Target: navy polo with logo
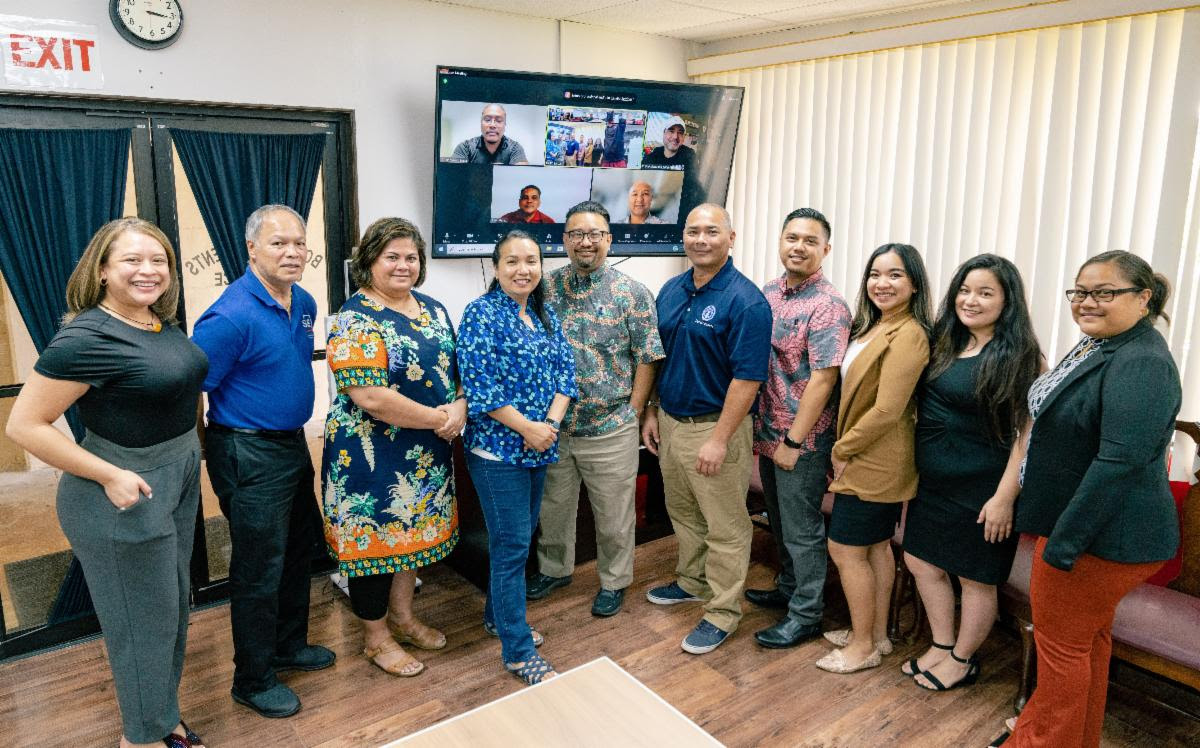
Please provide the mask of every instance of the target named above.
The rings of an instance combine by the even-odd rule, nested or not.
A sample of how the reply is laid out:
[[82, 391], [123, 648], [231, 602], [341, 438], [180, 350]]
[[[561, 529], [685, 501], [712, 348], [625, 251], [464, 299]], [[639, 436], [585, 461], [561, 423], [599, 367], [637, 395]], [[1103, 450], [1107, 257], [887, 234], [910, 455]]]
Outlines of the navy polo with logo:
[[659, 329], [667, 359], [660, 365], [657, 387], [661, 408], [674, 417], [695, 416], [717, 412], [722, 409], [731, 379], [766, 381], [772, 333], [772, 317], [769, 305], [762, 292], [727, 259], [725, 264], [709, 282], [698, 289], [694, 286], [692, 269], [673, 278], [662, 287], [657, 299]]
[[313, 413], [315, 390], [312, 365], [316, 303], [313, 297], [298, 285], [293, 285], [291, 315], [270, 295], [253, 271], [248, 269], [241, 277], [232, 283], [194, 325], [192, 339], [207, 354], [210, 364], [202, 389], [209, 393], [208, 420], [228, 427], [273, 430], [293, 430], [303, 427]]

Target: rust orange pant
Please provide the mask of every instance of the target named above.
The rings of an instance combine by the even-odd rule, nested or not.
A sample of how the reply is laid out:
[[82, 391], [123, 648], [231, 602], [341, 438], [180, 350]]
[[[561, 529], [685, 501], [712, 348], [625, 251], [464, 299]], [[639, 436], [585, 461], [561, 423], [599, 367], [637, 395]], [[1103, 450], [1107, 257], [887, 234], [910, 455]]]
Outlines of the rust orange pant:
[[1099, 745], [1107, 693], [1112, 625], [1117, 605], [1125, 595], [1156, 572], [1164, 562], [1129, 564], [1110, 561], [1087, 554], [1080, 555], [1070, 572], [1059, 571], [1041, 559], [1047, 540], [1042, 536], [1035, 545], [1030, 590], [1037, 655], [1037, 687], [1019, 718], [1015, 731], [1005, 745], [1062, 748], [1092, 748]]

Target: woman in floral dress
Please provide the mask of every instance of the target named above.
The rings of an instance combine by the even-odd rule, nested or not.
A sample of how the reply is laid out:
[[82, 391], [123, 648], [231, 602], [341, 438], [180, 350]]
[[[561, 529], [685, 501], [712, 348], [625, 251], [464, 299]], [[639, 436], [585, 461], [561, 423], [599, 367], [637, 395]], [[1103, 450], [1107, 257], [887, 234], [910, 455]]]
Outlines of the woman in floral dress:
[[327, 544], [348, 582], [352, 608], [364, 627], [364, 656], [389, 673], [405, 677], [419, 674], [425, 666], [402, 649], [400, 641], [428, 650], [445, 647], [446, 636], [415, 619], [411, 604], [417, 569], [444, 558], [458, 541], [451, 443], [463, 430], [467, 412], [456, 370], [454, 332], [444, 305], [412, 289], [424, 281], [426, 267], [425, 244], [416, 226], [402, 218], [384, 218], [369, 226], [351, 261], [351, 273], [360, 290], [347, 300], [331, 325], [326, 353], [339, 391], [328, 413], [322, 471], [324, 522]]

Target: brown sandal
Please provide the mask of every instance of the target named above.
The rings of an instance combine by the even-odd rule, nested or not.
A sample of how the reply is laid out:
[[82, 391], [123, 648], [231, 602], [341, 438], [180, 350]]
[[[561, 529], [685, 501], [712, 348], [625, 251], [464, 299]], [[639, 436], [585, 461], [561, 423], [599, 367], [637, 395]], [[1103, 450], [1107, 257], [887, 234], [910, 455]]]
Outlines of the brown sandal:
[[[424, 664], [414, 658], [398, 644], [392, 640], [388, 640], [376, 647], [365, 647], [363, 653], [371, 662], [381, 669], [390, 674], [401, 677], [412, 677], [421, 673], [425, 668]], [[388, 665], [384, 665], [379, 659], [380, 656], [394, 652], [398, 652], [405, 656], [401, 659]], [[413, 670], [409, 670], [413, 664], [420, 666]]]
[[423, 650], [440, 650], [447, 646], [446, 636], [441, 632], [415, 620], [407, 629], [396, 623], [389, 618], [387, 624], [389, 629], [398, 642], [405, 644], [411, 644]]

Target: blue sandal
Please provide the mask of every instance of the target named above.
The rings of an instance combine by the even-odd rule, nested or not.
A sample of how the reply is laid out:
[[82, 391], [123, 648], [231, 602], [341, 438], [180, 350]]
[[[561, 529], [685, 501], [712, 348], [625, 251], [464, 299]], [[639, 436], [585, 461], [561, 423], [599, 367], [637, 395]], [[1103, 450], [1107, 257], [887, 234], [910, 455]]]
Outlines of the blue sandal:
[[513, 664], [505, 663], [505, 669], [522, 680], [525, 684], [530, 686], [539, 684], [552, 674], [556, 674], [554, 668], [540, 655], [535, 654], [517, 668]]
[[[544, 636], [531, 628], [530, 632], [533, 644], [535, 647], [541, 647], [544, 643]], [[498, 631], [494, 623], [489, 623], [485, 621], [483, 625], [485, 632], [494, 637], [499, 637]]]

